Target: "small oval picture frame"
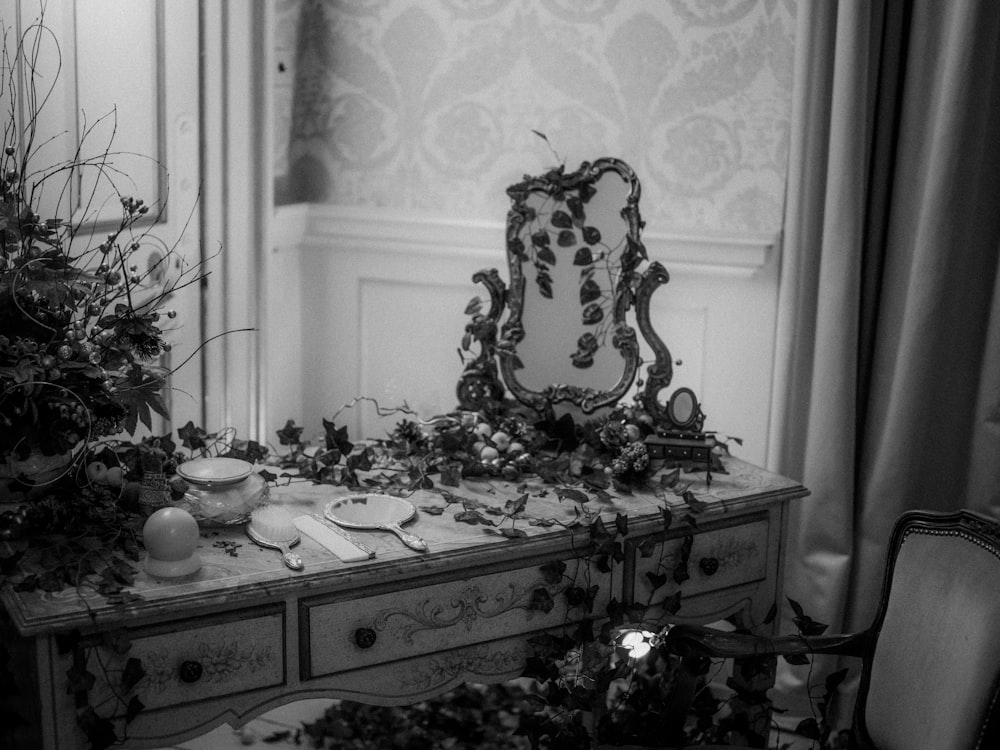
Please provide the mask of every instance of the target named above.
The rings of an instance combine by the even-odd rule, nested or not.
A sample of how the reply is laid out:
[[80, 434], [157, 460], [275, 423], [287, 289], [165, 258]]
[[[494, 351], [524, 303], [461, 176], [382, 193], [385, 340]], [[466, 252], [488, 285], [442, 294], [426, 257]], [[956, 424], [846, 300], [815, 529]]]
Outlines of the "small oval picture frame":
[[682, 430], [699, 431], [703, 417], [699, 403], [693, 389], [682, 387], [673, 392], [666, 407], [667, 415], [674, 426]]

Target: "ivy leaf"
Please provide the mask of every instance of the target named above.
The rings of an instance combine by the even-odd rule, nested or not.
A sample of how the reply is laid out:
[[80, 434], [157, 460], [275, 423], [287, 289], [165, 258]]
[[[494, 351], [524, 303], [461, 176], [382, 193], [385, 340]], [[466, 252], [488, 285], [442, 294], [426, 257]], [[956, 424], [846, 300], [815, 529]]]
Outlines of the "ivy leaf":
[[812, 716], [801, 721], [797, 726], [795, 730], [796, 734], [811, 740], [821, 740], [821, 732], [817, 720]]
[[671, 595], [665, 598], [662, 602], [662, 606], [665, 612], [670, 615], [676, 614], [681, 609], [681, 593], [679, 589]]
[[638, 544], [638, 549], [642, 558], [647, 558], [652, 557], [656, 546], [656, 541], [651, 537], [646, 537]]
[[128, 659], [121, 676], [121, 680], [122, 686], [125, 691], [130, 691], [146, 674], [139, 659], [133, 657]]
[[673, 521], [673, 515], [670, 509], [665, 506], [661, 506], [661, 511], [663, 526], [663, 531], [667, 531], [671, 528]]
[[206, 447], [206, 442], [207, 434], [202, 428], [196, 427], [190, 419], [187, 424], [178, 429], [177, 433], [182, 442], [182, 445], [192, 451], [198, 450]]
[[552, 282], [551, 277], [546, 273], [539, 272], [536, 278], [536, 283], [539, 289], [539, 293], [544, 297], [548, 299], [553, 299]]
[[346, 426], [336, 427], [335, 423], [324, 418], [322, 424], [324, 429], [326, 446], [327, 450], [335, 448], [345, 455], [350, 454], [353, 450], [354, 446], [348, 438], [348, 431]]
[[479, 313], [482, 309], [483, 303], [480, 297], [476, 296], [468, 303], [464, 311], [466, 315], [474, 315]]
[[544, 263], [548, 267], [556, 265], [557, 261], [555, 254], [549, 246], [546, 245], [537, 249], [537, 257], [540, 262]]
[[283, 428], [276, 432], [281, 445], [295, 445], [301, 442], [300, 438], [304, 428], [296, 426], [293, 420], [287, 420]]
[[429, 515], [434, 516], [438, 516], [444, 514], [444, 508], [437, 506], [429, 506], [423, 505], [419, 506], [419, 510]]
[[678, 483], [680, 475], [680, 468], [676, 468], [660, 476], [660, 486], [666, 489], [671, 489]]
[[655, 573], [651, 571], [647, 571], [646, 577], [654, 591], [665, 585], [667, 581], [667, 575], [664, 573]]
[[704, 512], [708, 508], [708, 504], [702, 501], [698, 500], [692, 492], [688, 490], [683, 493], [683, 498], [685, 502], [692, 511], [696, 513]]
[[524, 511], [529, 496], [525, 493], [513, 500], [509, 500], [505, 503], [504, 512], [509, 516], [513, 516]]
[[598, 283], [592, 279], [589, 279], [581, 285], [579, 293], [581, 305], [585, 305], [601, 298], [602, 291]]
[[550, 217], [550, 221], [552, 225], [558, 228], [570, 228], [573, 224], [571, 216], [561, 209], [553, 212]]
[[371, 461], [367, 451], [361, 451], [357, 453], [353, 453], [347, 458], [346, 463], [347, 468], [353, 472], [358, 470], [363, 471], [369, 471], [372, 467]]
[[574, 607], [582, 605], [586, 600], [586, 591], [580, 586], [569, 586], [564, 592], [567, 603], [570, 607]]
[[563, 229], [558, 233], [557, 240], [557, 244], [561, 247], [571, 247], [577, 244], [576, 234], [570, 229]]
[[496, 526], [492, 520], [487, 518], [481, 513], [475, 510], [465, 510], [454, 514], [454, 521], [475, 525], [480, 524], [488, 526]]
[[691, 550], [693, 543], [693, 537], [689, 535], [684, 538], [680, 552], [680, 559], [676, 564], [673, 571], [673, 581], [679, 585], [690, 579], [688, 568], [688, 564]]
[[630, 602], [626, 608], [626, 614], [629, 622], [637, 623], [641, 623], [645, 618], [646, 613], [649, 609], [647, 605], [637, 602]]
[[522, 538], [526, 538], [528, 535], [524, 530], [512, 527], [503, 527], [498, 530], [498, 533], [502, 536], [509, 539]]
[[788, 664], [797, 666], [808, 665], [810, 662], [809, 658], [803, 654], [794, 653], [783, 655], [783, 657]]
[[556, 526], [559, 522], [554, 519], [548, 518], [529, 518], [528, 521], [529, 526], [535, 527], [548, 528]]
[[547, 589], [540, 587], [534, 590], [528, 603], [526, 608], [530, 611], [540, 611], [547, 614], [554, 608], [555, 602], [552, 598]]
[[574, 257], [573, 264], [577, 266], [591, 266], [594, 261], [592, 252], [590, 247], [586, 246], [581, 246], [576, 252]]
[[590, 498], [583, 492], [574, 488], [560, 486], [555, 489], [556, 494], [560, 501], [568, 500], [584, 504], [589, 502]]
[[92, 707], [87, 706], [85, 710], [78, 714], [77, 722], [83, 730], [93, 750], [104, 750], [119, 742], [112, 723], [110, 719], [98, 716]]
[[548, 563], [540, 567], [543, 578], [547, 583], [554, 585], [561, 582], [566, 569], [566, 563], [560, 560], [556, 560]]
[[795, 615], [793, 622], [802, 636], [818, 636], [825, 632], [829, 625], [815, 621], [805, 613], [802, 607], [796, 600], [786, 597]]
[[620, 513], [616, 514], [615, 524], [618, 534], [623, 537], [628, 535], [628, 517]]
[[584, 325], [593, 325], [599, 323], [604, 317], [604, 311], [598, 303], [592, 302], [584, 307], [582, 315], [582, 321]]
[[609, 531], [601, 518], [597, 517], [592, 523], [589, 528], [590, 538], [599, 544], [613, 539], [614, 535]]
[[103, 645], [117, 654], [122, 655], [126, 654], [130, 650], [132, 645], [125, 628], [120, 628], [111, 631], [105, 632], [102, 637], [102, 641]]
[[613, 496], [601, 487], [597, 486], [588, 486], [588, 491], [598, 502], [608, 502], [613, 500]]
[[530, 238], [532, 245], [539, 249], [549, 247], [550, 242], [550, 238], [547, 231], [543, 230], [540, 230], [533, 233]]
[[606, 610], [610, 622], [613, 627], [621, 626], [624, 623], [625, 609], [621, 603], [617, 599], [612, 598], [607, 605]]
[[65, 672], [67, 680], [66, 694], [85, 693], [90, 691], [96, 682], [96, 676], [84, 668], [72, 667]]
[[509, 253], [518, 258], [522, 263], [528, 260], [524, 242], [518, 237], [513, 237], [507, 241], [507, 248]]
[[809, 616], [804, 616], [800, 618], [793, 618], [793, 621], [802, 636], [818, 636], [823, 634], [827, 629], [829, 625], [815, 621]]
[[582, 231], [584, 241], [590, 245], [595, 245], [601, 241], [601, 234], [598, 228], [593, 226], [585, 226]]

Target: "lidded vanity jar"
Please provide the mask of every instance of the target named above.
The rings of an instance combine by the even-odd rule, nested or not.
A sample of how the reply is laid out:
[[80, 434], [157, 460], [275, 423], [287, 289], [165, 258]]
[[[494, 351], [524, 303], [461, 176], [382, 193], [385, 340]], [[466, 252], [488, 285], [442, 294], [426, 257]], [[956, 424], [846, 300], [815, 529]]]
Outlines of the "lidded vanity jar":
[[238, 459], [222, 457], [210, 457], [189, 460], [178, 466], [176, 473], [187, 485], [182, 499], [172, 504], [187, 510], [202, 527], [239, 525], [247, 522], [255, 508], [267, 502], [269, 493], [265, 480], [255, 471], [251, 463]]

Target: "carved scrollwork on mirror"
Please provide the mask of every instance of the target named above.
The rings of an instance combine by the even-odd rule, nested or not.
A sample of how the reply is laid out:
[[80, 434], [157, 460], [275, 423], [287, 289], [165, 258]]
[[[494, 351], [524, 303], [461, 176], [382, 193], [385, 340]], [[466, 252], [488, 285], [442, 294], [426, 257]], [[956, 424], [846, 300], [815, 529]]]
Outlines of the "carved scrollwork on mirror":
[[643, 390], [635, 396], [660, 428], [687, 432], [700, 429], [703, 416], [693, 392], [685, 388], [664, 404], [657, 397], [670, 383], [673, 373], [669, 350], [652, 328], [649, 306], [652, 293], [670, 279], [660, 262], [649, 262], [640, 235], [644, 224], [639, 213], [640, 183], [632, 169], [620, 159], [602, 158], [568, 173], [561, 166], [538, 176], [527, 176], [506, 190], [511, 201], [506, 228], [506, 251], [510, 283], [506, 286], [495, 269], [478, 272], [473, 279], [484, 284], [491, 295], [488, 311], [477, 298], [466, 311], [470, 316], [462, 348], [468, 352], [478, 343], [479, 355], [467, 363], [457, 391], [461, 407], [475, 409], [485, 400], [502, 398], [505, 386], [518, 401], [547, 416], [558, 404], [571, 404], [587, 415], [616, 404], [632, 389], [643, 361], [636, 331], [629, 322], [632, 315], [652, 355]]

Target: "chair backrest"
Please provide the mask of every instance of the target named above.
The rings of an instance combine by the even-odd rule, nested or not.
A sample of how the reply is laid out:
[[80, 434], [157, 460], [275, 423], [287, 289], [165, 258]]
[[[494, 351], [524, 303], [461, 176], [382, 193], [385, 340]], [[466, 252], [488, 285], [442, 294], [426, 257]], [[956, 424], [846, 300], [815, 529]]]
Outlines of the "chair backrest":
[[864, 666], [855, 717], [855, 729], [878, 750], [963, 750], [1000, 747], [995, 719], [991, 720], [998, 695], [1000, 672], [1000, 523], [967, 511], [945, 514], [914, 511], [903, 514], [896, 523], [889, 546], [886, 576], [877, 614], [872, 627], [873, 651]]

